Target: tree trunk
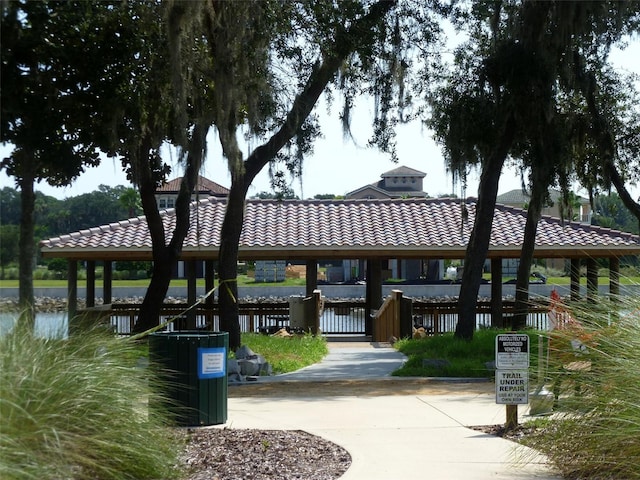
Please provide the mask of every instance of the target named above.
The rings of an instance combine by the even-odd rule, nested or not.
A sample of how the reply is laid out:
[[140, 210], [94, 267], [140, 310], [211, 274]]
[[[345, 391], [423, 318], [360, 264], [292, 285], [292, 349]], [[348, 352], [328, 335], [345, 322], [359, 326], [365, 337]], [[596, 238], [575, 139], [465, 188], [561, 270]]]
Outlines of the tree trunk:
[[476, 307], [479, 288], [481, 283], [484, 263], [486, 259], [491, 233], [499, 180], [501, 175], [501, 171], [512, 142], [515, 129], [513, 120], [508, 119], [503, 127], [503, 133], [500, 144], [496, 146], [494, 150], [483, 167], [479, 185], [474, 224], [465, 255], [464, 267], [458, 303], [459, 317], [454, 336], [459, 339], [472, 340], [476, 322]]
[[229, 349], [235, 351], [241, 344], [239, 318], [237, 275], [237, 266], [239, 246], [239, 241], [243, 225], [246, 190], [243, 182], [232, 183], [229, 193], [226, 212], [221, 230], [218, 273], [219, 277], [219, 289], [220, 329], [229, 333]]
[[34, 230], [35, 230], [35, 206], [34, 175], [29, 171], [24, 171], [19, 180], [19, 184], [21, 192], [20, 248], [19, 249], [19, 304], [20, 314], [19, 323], [24, 327], [32, 331], [35, 324], [35, 307], [33, 281], [33, 270], [35, 255]]
[[367, 14], [352, 24], [348, 30], [341, 32], [332, 46], [328, 46], [326, 50], [327, 54], [320, 65], [312, 71], [303, 89], [295, 99], [282, 126], [266, 143], [256, 148], [242, 165], [238, 166], [240, 157], [235, 138], [235, 124], [223, 121], [217, 124], [220, 139], [224, 153], [236, 170], [232, 172], [232, 182], [221, 233], [219, 260], [219, 276], [220, 280], [219, 299], [221, 329], [229, 332], [229, 348], [234, 351], [241, 345], [237, 297], [237, 267], [239, 243], [244, 217], [245, 196], [251, 183], [256, 176], [297, 133], [313, 109], [318, 99], [347, 57], [357, 47], [361, 37], [360, 32], [370, 29], [395, 5], [395, 1], [380, 0], [372, 6]]
[[[198, 173], [201, 166], [206, 140], [206, 135], [209, 127], [198, 124], [194, 128], [184, 174], [175, 206], [176, 223], [170, 242], [166, 244], [165, 231], [163, 223], [163, 219], [160, 215], [155, 198], [156, 182], [151, 173], [150, 165], [152, 160], [141, 168], [137, 178], [144, 212], [146, 217], [152, 242], [153, 258], [153, 267], [151, 280], [140, 308], [138, 319], [134, 327], [134, 333], [142, 333], [158, 325], [161, 310], [170, 284], [172, 268], [180, 258], [184, 241], [190, 228], [190, 210], [191, 196], [196, 184]], [[148, 144], [141, 148], [140, 158], [149, 158], [151, 149]]]
[[535, 240], [543, 202], [546, 197], [546, 184], [544, 189], [541, 185], [534, 185], [532, 189], [532, 193], [527, 212], [527, 216], [516, 282], [515, 303], [515, 312], [511, 322], [511, 328], [514, 330], [525, 328], [529, 307], [529, 281], [530, 273], [535, 247]]

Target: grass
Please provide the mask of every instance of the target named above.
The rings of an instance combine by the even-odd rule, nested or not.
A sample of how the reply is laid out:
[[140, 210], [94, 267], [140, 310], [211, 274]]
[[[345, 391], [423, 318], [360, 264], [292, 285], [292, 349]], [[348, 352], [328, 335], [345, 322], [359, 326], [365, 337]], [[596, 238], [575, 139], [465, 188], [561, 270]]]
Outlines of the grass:
[[95, 479], [103, 480], [177, 478], [180, 473], [175, 470], [177, 449], [165, 412], [148, 411], [147, 400], [153, 400], [159, 390], [148, 370], [137, 366], [140, 354], [144, 354], [135, 343], [126, 339], [119, 339], [100, 331], [91, 331], [66, 339], [37, 338], [24, 329], [16, 328], [0, 338], [0, 416], [2, 423], [0, 434], [0, 478], [11, 480], [52, 478]]
[[[408, 356], [407, 362], [399, 369], [394, 372], [393, 376], [455, 377], [476, 378], [486, 378], [493, 377], [493, 371], [487, 368], [486, 363], [495, 360], [495, 338], [498, 333], [505, 333], [505, 330], [491, 329], [483, 329], [475, 332], [472, 342], [456, 339], [452, 333], [418, 339], [401, 339], [394, 345], [398, 350]], [[528, 333], [530, 338], [530, 352], [537, 352], [538, 335], [534, 331], [525, 331], [519, 333]], [[445, 360], [447, 365], [424, 365], [422, 360]], [[534, 371], [537, 365], [537, 359], [536, 355], [531, 355], [531, 365]]]
[[[238, 285], [247, 287], [272, 286], [306, 286], [305, 278], [288, 278], [281, 282], [256, 282], [253, 278], [246, 275], [238, 275]], [[113, 280], [112, 285], [115, 287], [147, 287], [151, 279], [138, 279], [136, 280]], [[58, 280], [48, 279], [46, 280], [34, 280], [33, 284], [35, 288], [40, 288], [67, 287], [67, 279]], [[0, 288], [18, 288], [18, 279], [4, 279], [0, 281]], [[187, 279], [172, 279], [170, 285], [172, 287], [187, 287]], [[204, 278], [199, 278], [196, 282], [197, 286], [203, 287], [205, 283]]]
[[328, 352], [326, 341], [323, 337], [319, 336], [306, 335], [287, 337], [278, 337], [253, 333], [242, 333], [242, 343], [255, 352], [261, 354], [269, 362], [273, 369], [274, 373], [285, 373], [297, 370], [306, 366], [319, 362]]
[[[579, 305], [571, 311], [572, 317], [580, 322], [570, 328], [554, 333], [551, 338], [550, 361], [548, 375], [549, 387], [559, 394], [552, 418], [534, 435], [527, 437], [526, 443], [545, 454], [566, 478], [603, 479], [640, 479], [640, 384], [638, 380], [640, 373], [640, 300], [624, 298], [619, 317], [611, 313], [611, 304]], [[577, 351], [570, 343], [578, 339], [586, 348]], [[582, 361], [584, 368], [568, 369], [575, 361]]]

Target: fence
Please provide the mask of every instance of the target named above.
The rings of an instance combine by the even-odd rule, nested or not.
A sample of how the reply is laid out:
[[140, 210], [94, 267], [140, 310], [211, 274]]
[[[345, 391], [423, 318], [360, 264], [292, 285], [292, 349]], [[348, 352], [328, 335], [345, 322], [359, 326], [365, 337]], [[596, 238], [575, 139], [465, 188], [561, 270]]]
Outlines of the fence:
[[[366, 319], [365, 305], [363, 300], [343, 301], [333, 301], [325, 299], [323, 312], [320, 321], [320, 331], [324, 334], [343, 334], [364, 335]], [[269, 331], [287, 326], [289, 321], [289, 302], [239, 303], [239, 317], [241, 332], [252, 332]], [[413, 325], [422, 325], [435, 334], [439, 334], [454, 331], [458, 320], [457, 302], [426, 302], [413, 300], [412, 305]], [[117, 333], [125, 335], [130, 333], [137, 317], [139, 304], [112, 304], [110, 313], [111, 323]], [[219, 315], [218, 304], [197, 307], [194, 313], [195, 329], [219, 331]], [[169, 331], [185, 329], [188, 322], [185, 312], [189, 306], [180, 303], [163, 305], [160, 320], [164, 322], [174, 319], [167, 327]], [[526, 325], [535, 329], [546, 330], [548, 326], [547, 319], [548, 306], [544, 304], [531, 304]], [[481, 300], [477, 305], [476, 328], [491, 327], [490, 302]], [[506, 325], [514, 310], [513, 302], [503, 302], [503, 317]]]

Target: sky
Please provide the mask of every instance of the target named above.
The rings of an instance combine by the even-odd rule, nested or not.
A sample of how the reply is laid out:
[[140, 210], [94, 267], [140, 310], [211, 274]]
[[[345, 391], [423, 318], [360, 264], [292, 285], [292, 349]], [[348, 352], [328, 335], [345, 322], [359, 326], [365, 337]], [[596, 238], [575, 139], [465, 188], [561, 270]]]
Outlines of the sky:
[[[477, 196], [479, 172], [471, 171], [466, 191], [462, 191], [460, 184], [454, 187], [451, 174], [446, 171], [444, 159], [441, 149], [432, 138], [431, 132], [419, 122], [399, 126], [397, 130], [398, 163], [393, 163], [387, 155], [366, 146], [371, 133], [372, 102], [358, 104], [352, 122], [353, 139], [344, 139], [338, 113], [340, 106], [336, 100], [330, 114], [322, 102], [318, 107], [323, 137], [316, 140], [313, 153], [304, 160], [302, 178], [294, 180], [291, 186], [299, 198], [307, 199], [319, 194], [343, 195], [364, 186], [378, 181], [383, 173], [401, 166], [405, 166], [424, 172], [423, 190], [432, 197], [453, 193], [460, 197]], [[94, 191], [102, 184], [112, 186], [121, 185], [130, 186], [123, 172], [119, 161], [104, 157], [99, 167], [87, 169], [72, 185], [61, 188], [54, 188], [43, 182], [36, 185], [35, 189], [49, 195], [62, 199]], [[201, 175], [226, 187], [230, 187], [230, 176], [214, 131], [208, 138], [208, 153]], [[640, 40], [636, 37], [625, 51], [612, 51], [612, 62], [620, 68], [640, 75]], [[520, 173], [512, 169], [504, 168], [499, 185], [499, 194], [521, 188]], [[249, 198], [263, 191], [271, 191], [267, 166], [254, 181], [248, 193]], [[165, 159], [172, 167], [173, 172], [170, 178], [181, 176], [182, 172], [173, 155], [166, 152]], [[0, 175], [0, 187], [15, 186], [14, 181], [2, 171]], [[6, 157], [10, 151], [10, 147], [0, 145], [0, 158]], [[640, 194], [640, 188], [632, 187], [631, 191], [635, 198]], [[576, 187], [575, 192], [586, 196], [586, 192]]]

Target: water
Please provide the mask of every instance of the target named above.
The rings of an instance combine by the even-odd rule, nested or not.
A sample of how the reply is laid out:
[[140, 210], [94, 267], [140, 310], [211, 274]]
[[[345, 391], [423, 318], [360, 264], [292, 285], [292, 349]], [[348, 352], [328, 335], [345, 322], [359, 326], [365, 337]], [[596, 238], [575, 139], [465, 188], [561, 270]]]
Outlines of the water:
[[[46, 338], [66, 338], [68, 335], [68, 325], [67, 312], [49, 312], [45, 313], [40, 312], [36, 313], [34, 332], [37, 337]], [[14, 313], [0, 313], [0, 336], [8, 332], [14, 327], [18, 315]]]

